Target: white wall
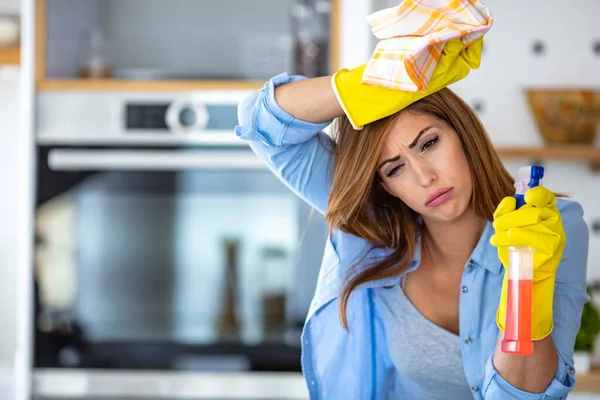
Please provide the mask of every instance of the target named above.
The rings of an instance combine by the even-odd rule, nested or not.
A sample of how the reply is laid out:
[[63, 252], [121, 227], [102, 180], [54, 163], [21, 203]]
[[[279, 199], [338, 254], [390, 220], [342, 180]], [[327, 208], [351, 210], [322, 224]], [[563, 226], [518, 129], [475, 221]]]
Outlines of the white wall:
[[0, 363], [0, 399], [4, 400], [11, 390], [12, 384], [11, 379], [15, 353], [17, 325], [16, 321], [17, 275], [17, 246], [15, 233], [17, 225], [17, 198], [15, 194], [17, 186], [17, 148], [18, 118], [19, 72], [17, 68], [0, 67], [0, 234], [0, 314], [1, 318]]
[[[600, 3], [596, 0], [581, 0], [566, 2], [555, 0], [486, 0], [496, 20], [486, 39], [485, 50], [480, 69], [472, 72], [468, 78], [453, 87], [470, 103], [481, 102], [484, 108], [480, 115], [494, 143], [500, 145], [535, 146], [544, 143], [535, 125], [524, 95], [524, 87], [594, 87], [600, 90], [600, 56], [593, 53], [593, 42], [600, 39], [600, 26], [597, 22], [600, 14]], [[593, 221], [600, 221], [600, 174], [593, 174], [585, 163], [552, 161], [545, 164], [547, 177], [544, 184], [556, 191], [569, 193], [584, 206], [586, 222], [591, 227]], [[590, 279], [600, 279], [600, 232], [590, 234], [590, 247], [588, 273]], [[541, 56], [535, 55], [531, 47], [535, 40], [542, 40], [547, 51]], [[506, 166], [515, 174], [520, 164], [527, 164], [530, 160], [508, 161]]]
[[[0, 238], [0, 325], [2, 329], [0, 344], [0, 400], [12, 399], [14, 390], [14, 362], [17, 331], [16, 314], [17, 284], [17, 246], [15, 233], [17, 222], [17, 199], [15, 195], [17, 182], [17, 149], [19, 86], [20, 73], [18, 68], [0, 66]], [[16, 15], [20, 13], [20, 0], [0, 0], [0, 14]]]
[[19, 14], [20, 12], [20, 0], [0, 0], [0, 14]]

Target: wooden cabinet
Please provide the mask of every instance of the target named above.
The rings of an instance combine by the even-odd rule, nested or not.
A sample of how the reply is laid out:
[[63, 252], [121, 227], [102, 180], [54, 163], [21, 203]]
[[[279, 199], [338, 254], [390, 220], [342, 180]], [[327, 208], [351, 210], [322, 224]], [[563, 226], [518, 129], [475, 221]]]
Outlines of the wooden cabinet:
[[[325, 75], [339, 69], [339, 31], [340, 0], [309, 0], [308, 10], [319, 17], [309, 20], [321, 22], [318, 28], [298, 29], [302, 11], [299, 0], [231, 0], [209, 1], [185, 0], [36, 0], [36, 83], [38, 90], [179, 90], [202, 89], [252, 89], [260, 87], [265, 80], [281, 72], [298, 73], [298, 53], [306, 33], [320, 32], [322, 36], [312, 39], [317, 46], [310, 47], [304, 55], [316, 50]], [[101, 79], [90, 78], [90, 70], [100, 73]]]

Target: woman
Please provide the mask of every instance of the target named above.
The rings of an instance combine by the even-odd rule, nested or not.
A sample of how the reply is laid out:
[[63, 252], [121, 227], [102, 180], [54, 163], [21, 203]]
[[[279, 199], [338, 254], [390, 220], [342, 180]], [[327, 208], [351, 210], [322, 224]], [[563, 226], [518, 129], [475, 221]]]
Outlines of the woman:
[[[544, 187], [529, 190], [526, 206], [515, 211], [513, 179], [504, 169], [475, 113], [447, 88], [435, 92], [382, 119], [367, 124], [362, 131], [354, 130], [339, 102], [329, 77], [309, 79], [283, 74], [272, 79], [240, 105], [237, 135], [248, 142], [253, 150], [289, 188], [327, 217], [332, 229], [326, 248], [315, 295], [302, 336], [302, 364], [311, 399], [564, 399], [574, 385], [573, 344], [578, 331], [583, 304], [589, 299], [585, 291], [588, 233], [579, 203], [556, 198]], [[500, 350], [506, 302], [503, 265], [507, 265], [506, 246], [537, 243], [534, 283], [534, 347], [532, 356], [509, 355]], [[337, 117], [333, 140], [321, 131]]]

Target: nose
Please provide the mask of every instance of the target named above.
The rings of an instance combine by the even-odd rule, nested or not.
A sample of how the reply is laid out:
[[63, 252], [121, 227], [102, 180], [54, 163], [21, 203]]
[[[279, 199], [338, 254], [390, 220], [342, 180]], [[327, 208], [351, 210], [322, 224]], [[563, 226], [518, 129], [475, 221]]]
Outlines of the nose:
[[432, 184], [437, 180], [437, 174], [435, 170], [428, 162], [428, 161], [420, 157], [415, 157], [412, 163], [415, 176], [418, 184], [424, 187], [428, 187]]

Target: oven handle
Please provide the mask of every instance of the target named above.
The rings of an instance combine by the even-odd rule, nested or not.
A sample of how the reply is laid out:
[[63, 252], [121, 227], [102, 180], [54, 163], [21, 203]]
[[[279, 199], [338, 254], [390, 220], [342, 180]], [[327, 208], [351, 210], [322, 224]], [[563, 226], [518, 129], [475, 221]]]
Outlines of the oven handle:
[[60, 171], [106, 171], [110, 170], [131, 171], [165, 171], [196, 170], [236, 170], [240, 171], [259, 170], [264, 170], [268, 168], [252, 151], [211, 150], [190, 151], [170, 150], [131, 150], [121, 149], [117, 150], [87, 149], [51, 149], [48, 154], [48, 166], [51, 170]]

